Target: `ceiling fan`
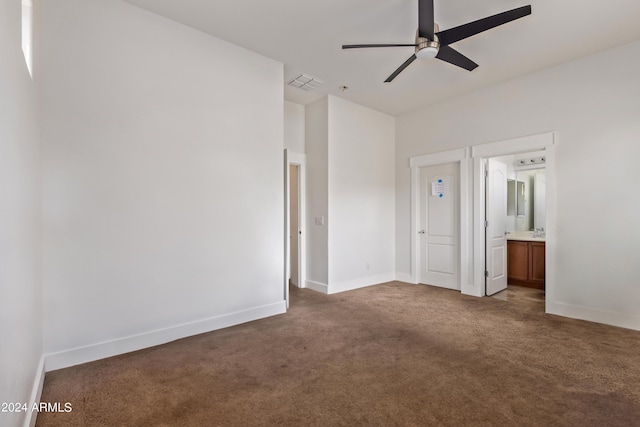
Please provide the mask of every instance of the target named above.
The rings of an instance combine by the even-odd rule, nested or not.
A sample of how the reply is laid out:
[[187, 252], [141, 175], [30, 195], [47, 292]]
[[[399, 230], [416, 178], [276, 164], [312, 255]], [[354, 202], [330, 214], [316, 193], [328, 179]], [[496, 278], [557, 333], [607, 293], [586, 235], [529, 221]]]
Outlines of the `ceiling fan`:
[[418, 0], [418, 28], [415, 43], [411, 44], [371, 44], [343, 45], [341, 49], [391, 47], [405, 47], [410, 46], [415, 47], [415, 53], [388, 77], [385, 82], [390, 82], [395, 78], [416, 59], [428, 59], [434, 57], [470, 71], [476, 68], [477, 64], [451, 47], [450, 44], [531, 14], [531, 5], [524, 6], [484, 18], [446, 30], [440, 31], [438, 26], [434, 21], [434, 0]]

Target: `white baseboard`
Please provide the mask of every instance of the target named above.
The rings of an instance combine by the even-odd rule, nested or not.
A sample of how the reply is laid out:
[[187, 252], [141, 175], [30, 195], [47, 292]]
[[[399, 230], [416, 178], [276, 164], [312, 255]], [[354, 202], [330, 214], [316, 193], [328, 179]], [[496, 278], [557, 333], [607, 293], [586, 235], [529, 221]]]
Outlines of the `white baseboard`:
[[640, 316], [602, 310], [562, 303], [554, 302], [548, 302], [546, 309], [547, 313], [566, 317], [578, 319], [640, 331]]
[[412, 274], [402, 273], [396, 273], [395, 276], [395, 280], [407, 283], [413, 284], [417, 284], [417, 281], [410, 275]]
[[167, 343], [171, 341], [216, 330], [268, 317], [286, 313], [286, 301], [280, 302], [196, 321], [158, 330], [67, 350], [55, 353], [46, 354], [44, 367], [47, 372], [97, 360]]
[[353, 280], [334, 283], [330, 283], [328, 287], [328, 293], [331, 294], [353, 290], [365, 287], [379, 284], [394, 281], [397, 276], [393, 273], [388, 273], [390, 274], [385, 274], [367, 277]]
[[323, 283], [306, 280], [305, 282], [306, 286], [305, 287], [315, 291], [320, 292], [326, 294], [328, 293], [328, 285]]
[[[45, 356], [43, 355], [40, 359], [36, 372], [32, 389], [29, 400], [29, 408], [33, 408], [34, 403], [40, 402], [45, 376]], [[35, 427], [38, 411], [27, 411], [26, 416], [24, 422], [24, 427]]]

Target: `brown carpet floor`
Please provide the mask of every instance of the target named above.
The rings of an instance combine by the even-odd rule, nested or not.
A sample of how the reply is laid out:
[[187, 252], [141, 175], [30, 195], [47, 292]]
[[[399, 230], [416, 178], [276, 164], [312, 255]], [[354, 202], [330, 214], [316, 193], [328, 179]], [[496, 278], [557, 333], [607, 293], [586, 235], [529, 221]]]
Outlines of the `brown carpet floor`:
[[71, 402], [73, 409], [71, 413], [40, 413], [36, 426], [357, 426], [640, 426], [640, 332], [544, 314], [543, 293], [515, 286], [493, 298], [476, 298], [439, 288], [395, 282], [330, 296], [293, 288], [289, 313], [205, 334], [117, 357], [47, 373], [42, 398], [44, 402]]

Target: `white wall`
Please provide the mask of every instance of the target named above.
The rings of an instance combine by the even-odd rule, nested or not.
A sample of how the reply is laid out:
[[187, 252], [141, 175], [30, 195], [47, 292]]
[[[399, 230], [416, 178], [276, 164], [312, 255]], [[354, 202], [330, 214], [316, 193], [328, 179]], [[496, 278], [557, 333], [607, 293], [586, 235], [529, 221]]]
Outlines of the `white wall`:
[[[42, 334], [41, 241], [41, 184], [36, 85], [29, 76], [21, 48], [21, 1], [0, 0], [0, 98], [0, 402], [29, 402], [33, 386], [41, 376]], [[0, 426], [17, 426], [24, 422], [26, 414], [0, 412]]]
[[85, 0], [60, 0], [43, 5], [43, 30], [44, 248], [44, 298], [45, 352], [56, 354], [47, 357], [47, 369], [69, 365], [284, 311], [283, 272], [283, 69], [282, 64], [119, 1]]
[[[328, 198], [328, 98], [325, 97], [305, 107], [305, 141], [306, 155], [307, 217], [306, 221], [307, 239], [306, 263], [307, 269], [306, 275], [308, 283], [306, 285], [316, 290], [325, 291], [328, 283]], [[324, 225], [316, 225], [314, 221], [315, 217], [323, 217], [325, 221]]]
[[329, 173], [328, 177], [329, 197], [329, 291], [340, 291], [368, 284], [375, 284], [395, 279], [395, 192], [394, 145], [395, 121], [393, 117], [333, 96], [329, 96], [329, 136]]
[[[308, 218], [307, 262], [308, 286], [314, 289], [330, 293], [339, 292], [395, 279], [394, 250], [395, 199], [394, 192], [394, 118], [390, 116], [336, 97], [329, 96], [306, 106], [306, 127]], [[324, 217], [325, 225], [315, 225], [315, 217]]]
[[640, 329], [640, 271], [637, 267], [637, 255], [640, 251], [640, 224], [637, 219], [637, 208], [640, 204], [640, 192], [631, 190], [633, 183], [640, 182], [640, 170], [635, 162], [640, 156], [640, 120], [640, 41], [545, 70], [439, 104], [431, 108], [397, 118], [396, 146], [397, 246], [396, 266], [399, 273], [410, 272], [409, 197], [409, 170], [406, 160], [411, 156], [551, 131], [557, 131], [559, 144], [556, 150], [557, 185], [557, 256], [551, 269], [556, 272], [554, 311], [560, 314]]
[[284, 101], [284, 147], [292, 152], [301, 154], [305, 154], [305, 106], [287, 101]]

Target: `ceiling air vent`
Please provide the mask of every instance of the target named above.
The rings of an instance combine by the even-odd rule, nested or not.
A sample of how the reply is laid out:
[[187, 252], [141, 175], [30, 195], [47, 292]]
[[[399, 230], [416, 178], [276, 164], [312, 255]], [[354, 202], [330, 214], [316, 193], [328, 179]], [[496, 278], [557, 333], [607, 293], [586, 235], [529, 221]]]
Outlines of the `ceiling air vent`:
[[309, 91], [323, 84], [323, 81], [308, 75], [302, 74], [297, 77], [289, 81], [288, 85], [307, 91]]

